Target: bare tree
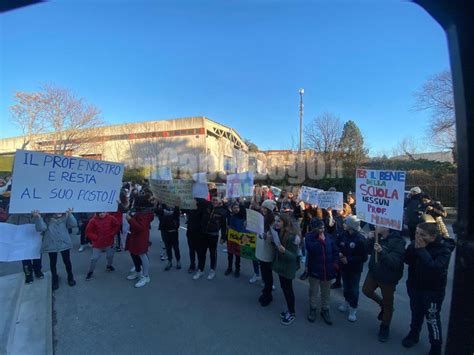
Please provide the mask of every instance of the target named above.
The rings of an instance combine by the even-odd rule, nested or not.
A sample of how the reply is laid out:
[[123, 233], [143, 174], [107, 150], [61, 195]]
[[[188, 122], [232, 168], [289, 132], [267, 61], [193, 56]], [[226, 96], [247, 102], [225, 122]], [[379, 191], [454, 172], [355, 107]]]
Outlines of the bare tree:
[[30, 93], [18, 92], [15, 95], [17, 103], [11, 107], [14, 122], [18, 124], [26, 136], [25, 140], [26, 146], [30, 143], [33, 136], [37, 139], [36, 133], [47, 133], [46, 137], [41, 137], [43, 148], [54, 153], [63, 154], [69, 151], [86, 150], [87, 145], [97, 137], [98, 132], [95, 128], [104, 123], [99, 116], [100, 111], [95, 106], [87, 104], [83, 98], [78, 98], [67, 89], [55, 87], [50, 85], [44, 85], [39, 92]]
[[304, 132], [305, 139], [304, 143], [306, 148], [314, 150], [317, 154], [321, 154], [327, 162], [328, 161], [334, 159], [338, 152], [339, 144], [343, 130], [343, 124], [339, 116], [328, 112], [325, 112], [318, 116], [305, 127]]
[[456, 142], [455, 131], [455, 109], [451, 74], [447, 69], [429, 78], [423, 85], [419, 91], [415, 92], [415, 103], [413, 107], [416, 110], [428, 110], [431, 114], [431, 119], [428, 131], [430, 138], [432, 139], [433, 145], [443, 149], [448, 149], [454, 151]]
[[413, 137], [406, 137], [397, 143], [397, 145], [393, 148], [392, 153], [392, 157], [406, 157], [410, 160], [416, 160], [415, 155], [419, 153], [420, 151], [419, 145], [416, 142]]

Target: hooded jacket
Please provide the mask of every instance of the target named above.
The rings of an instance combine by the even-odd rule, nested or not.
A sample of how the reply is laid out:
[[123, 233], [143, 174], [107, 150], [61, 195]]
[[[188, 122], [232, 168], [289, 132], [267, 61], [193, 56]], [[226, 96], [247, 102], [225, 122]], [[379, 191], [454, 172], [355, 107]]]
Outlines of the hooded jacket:
[[149, 245], [150, 229], [150, 225], [153, 221], [154, 217], [153, 213], [149, 212], [137, 212], [132, 218], [129, 222], [130, 226], [130, 230], [126, 242], [126, 250], [129, 250], [131, 254], [138, 255], [147, 253]]
[[102, 249], [108, 247], [113, 246], [114, 242], [114, 237], [118, 232], [120, 228], [120, 224], [112, 215], [108, 214], [103, 218], [101, 218], [96, 214], [89, 222], [86, 228], [86, 235], [92, 242], [93, 248]]
[[71, 249], [73, 246], [69, 232], [69, 229], [77, 227], [77, 222], [73, 214], [68, 215], [66, 214], [58, 218], [50, 218], [47, 223], [43, 220], [42, 216], [34, 217], [35, 227], [37, 231], [43, 233], [42, 248], [42, 252], [60, 252]]
[[447, 275], [451, 254], [455, 247], [455, 243], [453, 239], [444, 238], [439, 235], [435, 241], [429, 244], [424, 248], [415, 249], [415, 240], [410, 244], [405, 253], [405, 263], [408, 264], [408, 272], [407, 287], [414, 290], [423, 291], [445, 291], [447, 280]]

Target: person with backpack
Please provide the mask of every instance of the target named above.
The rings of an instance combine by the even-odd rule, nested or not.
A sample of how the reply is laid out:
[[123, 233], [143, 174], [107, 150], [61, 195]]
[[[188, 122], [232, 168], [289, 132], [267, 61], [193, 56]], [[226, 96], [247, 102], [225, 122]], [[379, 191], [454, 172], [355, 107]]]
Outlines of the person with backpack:
[[408, 247], [405, 253], [405, 262], [408, 266], [407, 290], [410, 300], [411, 318], [410, 331], [401, 344], [408, 349], [419, 343], [419, 336], [423, 322], [426, 317], [431, 347], [429, 355], [438, 355], [442, 354], [442, 331], [440, 313], [446, 290], [448, 269], [452, 252], [456, 246], [453, 239], [441, 237], [438, 227], [435, 223], [421, 223], [416, 227], [415, 238]]
[[[393, 313], [394, 300], [394, 296], [397, 284], [403, 275], [404, 265], [405, 241], [398, 231], [395, 231], [385, 227], [377, 226], [374, 232], [370, 232], [369, 236], [367, 249], [370, 256], [368, 268], [369, 270], [362, 288], [363, 293], [380, 307], [380, 312], [377, 318], [381, 322], [379, 329], [378, 338], [380, 342], [386, 342], [389, 337], [389, 329]], [[381, 296], [376, 292], [376, 288], [380, 288]]]
[[176, 269], [181, 269], [181, 256], [179, 246], [180, 209], [178, 205], [173, 208], [164, 204], [158, 204], [155, 212], [158, 217], [160, 222], [159, 227], [164, 244], [165, 244], [167, 257], [167, 264], [164, 271], [168, 271], [172, 268], [173, 252], [176, 259]]
[[337, 238], [337, 244], [339, 251], [341, 274], [343, 284], [344, 296], [345, 302], [338, 307], [339, 311], [349, 313], [347, 319], [351, 322], [357, 321], [357, 311], [359, 295], [360, 280], [364, 264], [367, 260], [366, 238], [360, 232], [360, 220], [355, 216], [349, 216], [344, 221], [344, 232]]

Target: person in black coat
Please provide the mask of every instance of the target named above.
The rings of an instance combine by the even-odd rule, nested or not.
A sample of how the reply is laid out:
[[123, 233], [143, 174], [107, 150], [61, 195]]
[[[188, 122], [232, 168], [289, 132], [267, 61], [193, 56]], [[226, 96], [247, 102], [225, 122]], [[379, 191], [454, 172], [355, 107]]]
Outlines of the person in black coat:
[[159, 227], [166, 250], [168, 261], [164, 271], [168, 271], [172, 268], [173, 249], [176, 259], [176, 268], [181, 270], [179, 243], [180, 212], [180, 210], [178, 206], [171, 208], [165, 204], [158, 204], [155, 212], [159, 219]]
[[337, 238], [337, 245], [339, 249], [340, 264], [342, 277], [345, 302], [337, 308], [342, 312], [349, 311], [348, 320], [354, 322], [358, 319], [356, 317], [359, 295], [359, 285], [364, 263], [367, 261], [367, 253], [365, 237], [360, 232], [360, 220], [355, 216], [349, 216], [344, 221], [344, 227], [345, 231]]
[[418, 187], [413, 187], [410, 192], [404, 203], [404, 211], [406, 223], [408, 227], [409, 235], [411, 241], [415, 240], [415, 235], [416, 227], [421, 221], [420, 219], [424, 212], [422, 200], [423, 195], [421, 189]]
[[419, 336], [424, 318], [426, 318], [431, 346], [430, 355], [436, 355], [441, 354], [442, 344], [442, 333], [440, 315], [441, 307], [444, 299], [447, 280], [447, 275], [451, 254], [455, 246], [454, 239], [440, 237], [437, 223], [420, 223], [416, 229], [415, 239], [408, 247], [405, 254], [405, 262], [408, 266], [407, 288], [410, 299], [411, 317], [410, 332], [402, 341], [403, 347], [410, 348], [419, 342]]
[[186, 210], [187, 222], [187, 229], [186, 234], [189, 252], [190, 264], [188, 269], [188, 273], [194, 273], [196, 270], [196, 264], [198, 244], [200, 238], [201, 226], [201, 217], [202, 211], [207, 202], [205, 199], [195, 198], [196, 202], [197, 208], [193, 210]]

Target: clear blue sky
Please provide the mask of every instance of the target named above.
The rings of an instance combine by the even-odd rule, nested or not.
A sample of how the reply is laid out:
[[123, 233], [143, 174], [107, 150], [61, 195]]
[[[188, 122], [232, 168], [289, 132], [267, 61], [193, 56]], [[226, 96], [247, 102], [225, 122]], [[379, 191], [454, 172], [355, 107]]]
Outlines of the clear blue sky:
[[415, 4], [403, 1], [202, 1], [175, 1], [159, 2], [105, 1], [53, 1], [0, 15], [0, 66], [0, 114], [1, 138], [20, 134], [10, 122], [9, 108], [16, 90], [34, 91], [43, 83], [51, 83], [70, 89], [101, 109], [103, 118], [108, 124], [203, 115], [236, 129], [242, 137], [251, 139], [262, 149], [286, 149], [298, 140], [298, 88], [305, 87], [305, 122], [324, 111], [336, 113], [344, 120], [353, 119], [361, 129], [373, 154], [389, 150], [406, 135], [424, 140], [429, 114], [412, 111], [413, 94], [429, 76], [449, 67], [446, 39], [440, 26]]

